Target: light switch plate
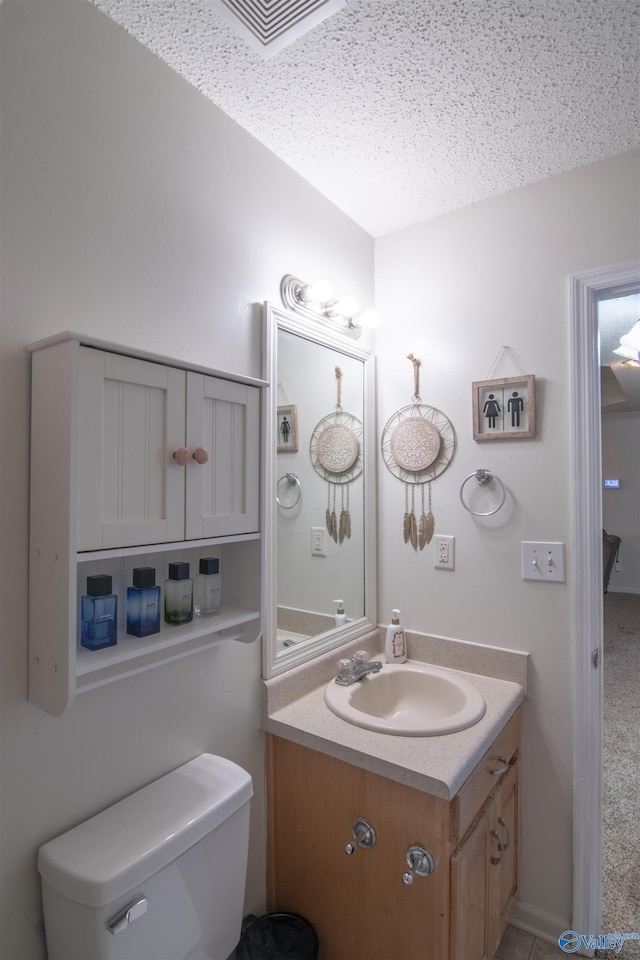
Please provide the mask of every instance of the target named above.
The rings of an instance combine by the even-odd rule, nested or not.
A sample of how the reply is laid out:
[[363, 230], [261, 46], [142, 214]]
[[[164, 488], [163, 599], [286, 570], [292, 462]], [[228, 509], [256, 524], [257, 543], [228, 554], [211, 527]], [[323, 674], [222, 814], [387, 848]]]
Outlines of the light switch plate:
[[311, 556], [326, 557], [325, 540], [325, 532], [323, 527], [311, 527]]
[[565, 582], [565, 567], [564, 542], [535, 542], [521, 541], [522, 557], [522, 578], [526, 580], [550, 581]]

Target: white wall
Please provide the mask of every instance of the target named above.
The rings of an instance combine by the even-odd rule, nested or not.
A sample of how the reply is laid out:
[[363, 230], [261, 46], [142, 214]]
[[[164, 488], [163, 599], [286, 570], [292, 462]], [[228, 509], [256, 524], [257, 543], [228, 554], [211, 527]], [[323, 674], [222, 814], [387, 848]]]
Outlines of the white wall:
[[231, 644], [83, 695], [64, 718], [51, 718], [27, 703], [27, 584], [29, 371], [26, 343], [66, 328], [246, 375], [261, 376], [261, 318], [256, 303], [279, 299], [279, 279], [288, 272], [307, 278], [329, 276], [338, 290], [350, 290], [364, 303], [372, 302], [373, 240], [145, 49], [84, 0], [7, 0], [0, 6], [1, 158], [1, 377], [0, 428], [5, 451], [1, 459], [0, 540], [2, 551], [2, 824], [1, 955], [12, 960], [35, 960], [45, 955], [39, 925], [41, 910], [35, 856], [39, 844], [202, 751], [220, 752], [242, 764], [254, 775], [253, 828], [247, 908], [259, 912], [264, 906], [264, 818], [262, 737], [258, 730], [257, 682], [262, 667], [259, 647]]
[[[572, 878], [572, 665], [570, 640], [572, 595], [576, 589], [571, 551], [570, 389], [568, 279], [573, 272], [633, 259], [639, 254], [638, 153], [634, 151], [524, 188], [379, 239], [376, 243], [376, 305], [386, 319], [376, 338], [379, 422], [382, 426], [395, 410], [409, 402], [412, 392], [412, 366], [405, 356], [412, 351], [421, 361], [422, 400], [440, 409], [454, 422], [458, 444], [454, 462], [432, 486], [436, 532], [456, 536], [456, 570], [452, 573], [433, 569], [434, 544], [417, 553], [402, 541], [403, 489], [383, 466], [379, 481], [379, 618], [385, 622], [392, 606], [400, 606], [408, 628], [529, 651], [532, 656], [532, 697], [524, 709], [521, 892], [528, 915], [561, 932], [570, 922]], [[472, 438], [471, 381], [485, 379], [502, 344], [510, 347], [524, 371], [536, 375], [538, 427], [536, 439], [477, 443]], [[538, 584], [521, 580], [520, 540], [561, 540], [567, 544], [565, 584]], [[461, 481], [480, 466], [500, 476], [509, 492], [505, 507], [492, 518], [474, 519], [459, 503]], [[518, 375], [517, 367], [502, 362], [493, 376]]]
[[609, 588], [612, 592], [640, 593], [640, 412], [604, 415], [602, 419], [602, 447], [603, 477], [617, 477], [621, 479], [620, 490], [603, 489], [602, 504], [604, 529], [622, 538], [618, 558], [618, 569], [612, 569]]

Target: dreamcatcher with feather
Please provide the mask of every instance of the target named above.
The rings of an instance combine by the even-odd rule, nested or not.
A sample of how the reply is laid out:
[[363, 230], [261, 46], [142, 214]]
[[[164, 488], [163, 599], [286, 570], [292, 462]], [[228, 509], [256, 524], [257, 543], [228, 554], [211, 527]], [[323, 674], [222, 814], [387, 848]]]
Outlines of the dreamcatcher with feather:
[[351, 537], [351, 517], [349, 509], [349, 485], [362, 474], [362, 446], [363, 426], [361, 420], [354, 415], [343, 410], [341, 402], [342, 392], [342, 370], [338, 365], [335, 369], [337, 401], [334, 412], [321, 419], [313, 430], [310, 443], [310, 454], [313, 468], [327, 483], [326, 526], [329, 534], [335, 542], [340, 544]]
[[[388, 421], [383, 430], [381, 444], [383, 459], [390, 472], [404, 484], [405, 508], [403, 519], [403, 534], [405, 543], [410, 543], [415, 550], [422, 549], [431, 541], [435, 527], [435, 519], [432, 510], [432, 498], [431, 483], [445, 471], [452, 461], [456, 451], [456, 435], [453, 425], [441, 411], [422, 402], [419, 391], [419, 369], [422, 362], [409, 353], [408, 359], [412, 361], [413, 369], [414, 392], [410, 404], [399, 409]], [[419, 487], [419, 520], [416, 514], [416, 491]], [[428, 494], [425, 499], [425, 486]]]

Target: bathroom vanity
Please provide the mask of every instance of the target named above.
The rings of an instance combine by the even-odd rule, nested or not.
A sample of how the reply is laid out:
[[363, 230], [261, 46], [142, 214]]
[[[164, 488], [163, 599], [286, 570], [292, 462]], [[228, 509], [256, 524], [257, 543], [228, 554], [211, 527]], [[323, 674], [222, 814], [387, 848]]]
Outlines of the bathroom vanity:
[[[484, 676], [472, 676], [488, 706], [484, 717], [471, 728], [440, 737], [389, 736], [357, 728], [332, 715], [323, 703], [324, 682], [312, 690], [300, 688], [290, 700], [281, 689], [264, 687], [263, 722], [267, 732], [268, 838], [268, 908], [301, 913], [316, 927], [320, 942], [320, 960], [389, 960], [392, 956], [408, 960], [480, 960], [492, 957], [500, 940], [517, 887], [518, 841], [518, 801], [521, 685]], [[419, 845], [430, 858], [411, 857], [410, 847]], [[373, 839], [359, 821], [373, 829]]]

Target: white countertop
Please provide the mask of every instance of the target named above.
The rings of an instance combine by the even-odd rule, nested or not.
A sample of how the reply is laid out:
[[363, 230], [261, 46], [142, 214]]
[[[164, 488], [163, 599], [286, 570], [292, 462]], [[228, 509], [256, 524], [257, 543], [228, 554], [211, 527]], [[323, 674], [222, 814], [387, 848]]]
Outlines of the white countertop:
[[[510, 718], [524, 700], [525, 690], [521, 683], [457, 670], [452, 671], [473, 684], [484, 697], [486, 704], [485, 716], [474, 726], [452, 734], [429, 737], [413, 737], [381, 734], [355, 726], [335, 716], [324, 703], [324, 690], [335, 671], [326, 677], [326, 671], [315, 661], [290, 670], [291, 696], [286, 693], [287, 673], [262, 682], [262, 728], [268, 732], [386, 777], [447, 800], [452, 799]], [[333, 652], [327, 665], [331, 671], [336, 657]], [[309, 681], [320, 681], [308, 690]], [[304, 678], [305, 666], [311, 675]], [[373, 654], [371, 659], [382, 659]]]

